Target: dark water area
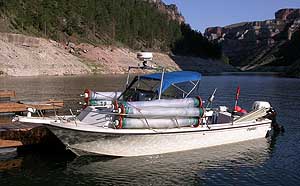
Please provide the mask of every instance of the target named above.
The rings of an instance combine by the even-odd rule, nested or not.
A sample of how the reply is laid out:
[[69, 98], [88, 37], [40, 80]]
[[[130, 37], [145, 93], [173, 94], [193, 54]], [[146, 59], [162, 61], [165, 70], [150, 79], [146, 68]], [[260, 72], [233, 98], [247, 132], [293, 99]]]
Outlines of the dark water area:
[[[227, 75], [225, 76], [204, 76], [201, 82], [201, 89], [199, 93], [204, 101], [217, 88], [214, 105], [222, 105], [233, 106], [237, 85], [242, 89], [238, 105], [249, 110], [254, 101], [259, 100], [269, 101], [278, 113], [277, 121], [285, 127], [285, 132], [271, 139], [260, 139], [244, 142], [190, 151], [150, 156], [123, 158], [118, 158], [95, 156], [75, 157], [65, 152], [51, 151], [52, 146], [48, 146], [47, 153], [35, 149], [19, 152], [16, 156], [7, 158], [0, 157], [0, 181], [0, 185], [133, 185], [300, 185], [300, 163], [299, 159], [300, 149], [300, 79], [282, 78], [271, 76], [261, 76], [249, 75], [243, 76]], [[89, 88], [100, 91], [109, 91], [122, 90], [124, 86], [125, 76], [84, 76], [82, 77], [53, 77], [23, 78], [0, 78], [0, 89], [10, 89], [16, 91], [18, 100], [43, 100], [51, 98], [63, 99], [67, 108], [61, 113], [67, 113], [69, 108], [75, 110], [80, 108], [78, 102], [82, 100], [79, 96], [85, 88]], [[14, 161], [17, 166], [9, 168], [1, 166]]]

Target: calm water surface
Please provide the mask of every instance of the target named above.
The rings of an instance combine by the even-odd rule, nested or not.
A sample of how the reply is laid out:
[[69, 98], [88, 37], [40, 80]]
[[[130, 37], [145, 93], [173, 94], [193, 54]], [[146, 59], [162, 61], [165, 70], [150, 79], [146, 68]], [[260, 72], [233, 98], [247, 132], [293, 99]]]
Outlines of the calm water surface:
[[[47, 153], [34, 150], [20, 153], [15, 158], [0, 157], [0, 185], [126, 185], [260, 185], [300, 185], [300, 179], [300, 79], [281, 78], [269, 76], [204, 76], [201, 85], [200, 95], [206, 100], [214, 88], [218, 88], [215, 99], [215, 104], [233, 105], [237, 84], [242, 88], [239, 103], [243, 108], [249, 109], [255, 100], [265, 100], [271, 102], [278, 113], [278, 122], [285, 126], [286, 132], [272, 139], [261, 139], [245, 142], [197, 150], [160, 155], [128, 158], [117, 158], [93, 156], [76, 158], [66, 153]], [[9, 89], [16, 90], [18, 100], [42, 100], [53, 98], [65, 100], [66, 107], [75, 110], [81, 108], [77, 103], [82, 99], [78, 96], [86, 87], [101, 91], [109, 91], [122, 90], [125, 80], [125, 76], [85, 76], [83, 77], [52, 77], [30, 78], [0, 78], [0, 89]], [[1, 165], [8, 162], [14, 162], [19, 166], [9, 169], [1, 169]], [[63, 112], [68, 112], [66, 108]]]

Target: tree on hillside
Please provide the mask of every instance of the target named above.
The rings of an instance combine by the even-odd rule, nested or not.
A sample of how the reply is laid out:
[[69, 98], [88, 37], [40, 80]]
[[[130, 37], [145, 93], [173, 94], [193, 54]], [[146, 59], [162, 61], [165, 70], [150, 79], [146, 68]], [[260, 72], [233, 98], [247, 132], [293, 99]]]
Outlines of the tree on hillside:
[[291, 40], [286, 43], [285, 44], [285, 45], [281, 47], [279, 52], [283, 57], [286, 63], [290, 64], [294, 62], [300, 58], [300, 30], [299, 30], [292, 34]]
[[94, 44], [114, 44], [121, 43], [135, 49], [143, 49], [171, 51], [177, 54], [188, 55], [192, 55], [204, 57], [219, 57], [220, 49], [203, 38], [200, 32], [192, 30], [189, 25], [181, 25], [160, 11], [152, 4], [146, 1], [138, 0], [43, 0], [39, 1], [35, 0], [0, 0], [0, 8], [7, 11], [14, 30], [32, 35], [48, 37], [57, 40], [67, 41], [71, 38], [76, 39], [80, 42], [90, 42]]
[[221, 58], [222, 54], [221, 47], [217, 44], [212, 43], [202, 36], [201, 32], [196, 31], [192, 29], [191, 29], [190, 25], [186, 24], [182, 24], [181, 27], [181, 31], [182, 35], [180, 39], [176, 41], [173, 50], [173, 52], [178, 54], [185, 55], [191, 55], [203, 57], [217, 58]]

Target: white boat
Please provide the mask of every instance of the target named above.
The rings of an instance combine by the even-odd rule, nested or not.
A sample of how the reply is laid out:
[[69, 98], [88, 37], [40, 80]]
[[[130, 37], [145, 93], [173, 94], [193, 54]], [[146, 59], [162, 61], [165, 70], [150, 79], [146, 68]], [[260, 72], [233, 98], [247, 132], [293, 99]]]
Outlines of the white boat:
[[[157, 73], [135, 77], [131, 83], [127, 83], [126, 89], [122, 93], [116, 92], [94, 92], [89, 90], [85, 91], [86, 108], [84, 108], [78, 116], [65, 118], [61, 117], [59, 119], [49, 118], [17, 116], [14, 120], [22, 122], [33, 122], [43, 124], [51, 130], [66, 146], [69, 149], [78, 155], [90, 153], [113, 156], [138, 156], [159, 154], [190, 150], [260, 138], [264, 138], [272, 128], [272, 119], [274, 112], [271, 106], [268, 102], [258, 101], [254, 102], [252, 110], [248, 113], [240, 113], [230, 110], [228, 107], [222, 106], [216, 108], [204, 107], [201, 98], [197, 96], [201, 74], [196, 72], [186, 71], [166, 72]], [[209, 103], [213, 101], [214, 93], [211, 99], [209, 99]]]

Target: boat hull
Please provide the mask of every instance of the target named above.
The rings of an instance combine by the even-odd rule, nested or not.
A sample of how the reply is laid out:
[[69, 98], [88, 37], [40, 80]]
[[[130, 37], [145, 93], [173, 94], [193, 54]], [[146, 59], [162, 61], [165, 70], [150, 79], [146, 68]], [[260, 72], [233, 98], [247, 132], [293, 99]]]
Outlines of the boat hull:
[[209, 128], [205, 126], [197, 128], [187, 129], [182, 128], [158, 130], [144, 129], [134, 130], [134, 132], [126, 132], [133, 129], [111, 129], [107, 132], [104, 128], [98, 131], [92, 130], [81, 130], [73, 124], [72, 127], [68, 127], [57, 125], [46, 125], [66, 146], [68, 148], [78, 155], [82, 155], [82, 152], [87, 153], [115, 156], [138, 156], [159, 154], [190, 150], [243, 141], [260, 138], [264, 138], [271, 129], [271, 121], [266, 119], [262, 121], [253, 123], [233, 124], [225, 124], [212, 126]]

